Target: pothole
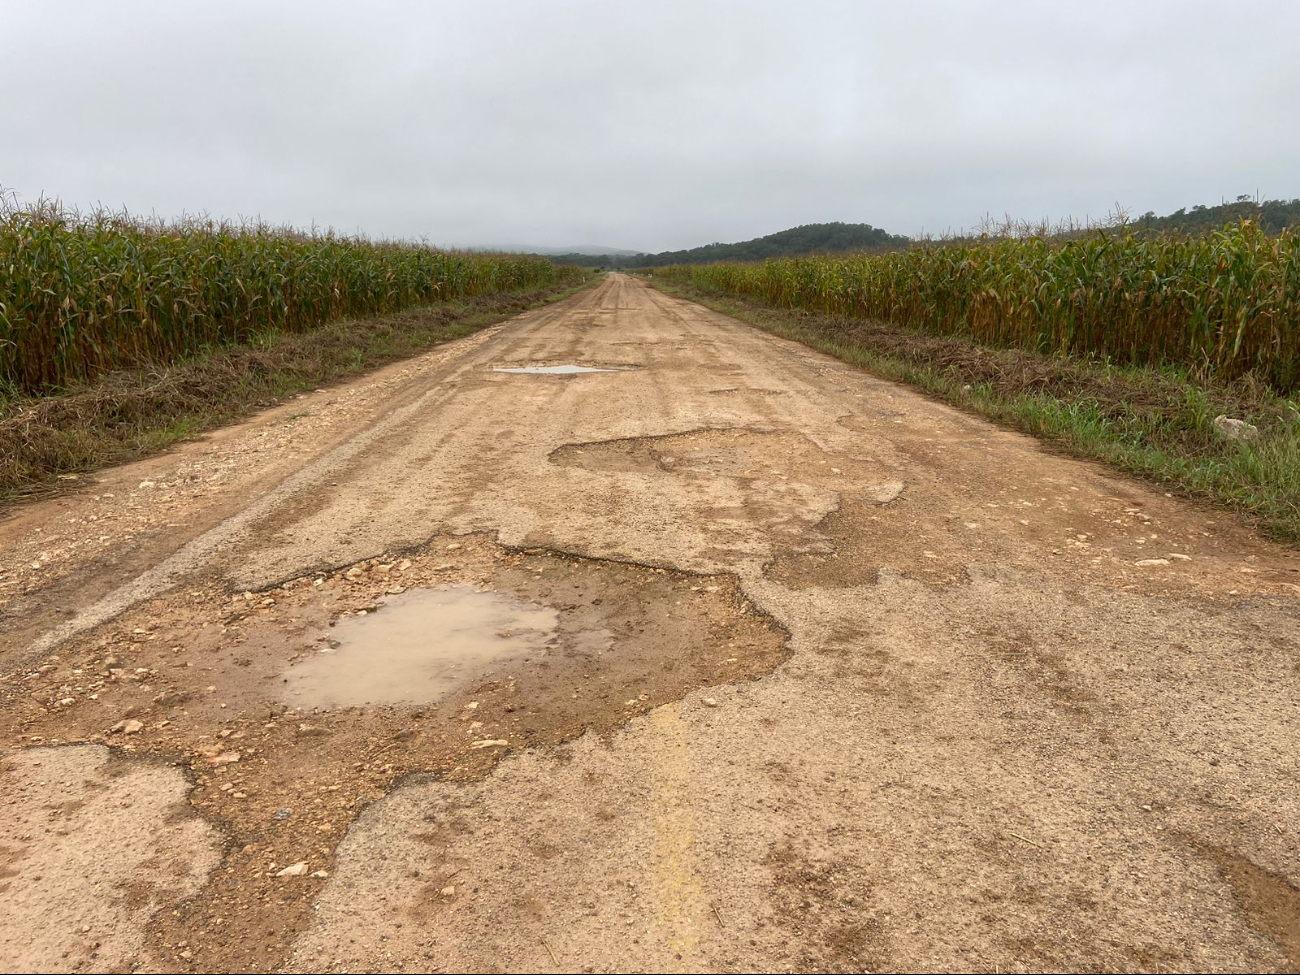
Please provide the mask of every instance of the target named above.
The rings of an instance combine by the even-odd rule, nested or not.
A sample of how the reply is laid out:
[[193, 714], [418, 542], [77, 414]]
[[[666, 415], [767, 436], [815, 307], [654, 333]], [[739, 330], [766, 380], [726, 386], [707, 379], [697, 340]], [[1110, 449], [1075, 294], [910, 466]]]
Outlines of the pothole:
[[[422, 774], [453, 782], [481, 779], [511, 752], [548, 748], [587, 734], [612, 735], [628, 721], [701, 687], [758, 678], [788, 657], [787, 633], [749, 603], [733, 576], [701, 576], [641, 565], [504, 549], [485, 535], [443, 535], [421, 548], [292, 579], [262, 592], [231, 593], [217, 583], [148, 601], [65, 646], [0, 694], [0, 747], [40, 743], [112, 743], [122, 753], [190, 767], [189, 805], [222, 827], [230, 840], [211, 884], [153, 916], [139, 967], [242, 971], [275, 969], [308, 921], [339, 842], [358, 813], [407, 775]], [[424, 686], [387, 695], [408, 699], [442, 693], [426, 703], [329, 707], [286, 702], [287, 677], [300, 667], [303, 693], [318, 680], [335, 702], [379, 698], [366, 667], [379, 671], [417, 663], [405, 678]], [[145, 814], [138, 794], [130, 814], [103, 813], [116, 836]], [[424, 644], [397, 646], [402, 628], [419, 635]], [[344, 671], [306, 676], [327, 660]], [[89, 877], [105, 868], [97, 861], [84, 869]], [[78, 777], [50, 774], [51, 785]]]
[[333, 628], [333, 638], [314, 655], [291, 666], [286, 673], [285, 699], [293, 705], [325, 709], [386, 705], [416, 705], [435, 701], [482, 673], [488, 666], [512, 659], [527, 661], [531, 655], [543, 654], [557, 639], [558, 610], [522, 601], [504, 593], [479, 590], [469, 585], [434, 589], [415, 589], [389, 598], [379, 610], [342, 619]]
[[785, 391], [758, 387], [733, 387], [711, 389], [707, 392], [713, 395], [733, 395], [756, 396], [776, 396], [785, 395]]
[[501, 366], [493, 367], [492, 371], [496, 373], [538, 375], [568, 375], [592, 373], [607, 373], [625, 371], [627, 367], [592, 366], [568, 363], [552, 365]]
[[817, 452], [815, 446], [797, 433], [741, 428], [702, 428], [678, 433], [564, 445], [552, 452], [550, 458], [553, 463], [592, 470], [624, 472], [641, 471], [645, 472], [668, 471], [681, 474], [738, 478], [787, 478], [794, 470], [807, 470], [817, 465], [826, 466], [825, 458], [808, 456]]

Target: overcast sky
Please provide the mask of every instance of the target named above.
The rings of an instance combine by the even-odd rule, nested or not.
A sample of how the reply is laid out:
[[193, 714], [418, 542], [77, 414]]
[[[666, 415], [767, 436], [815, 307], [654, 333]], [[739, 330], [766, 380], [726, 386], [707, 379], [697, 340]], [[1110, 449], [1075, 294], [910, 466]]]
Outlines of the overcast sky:
[[653, 250], [744, 239], [803, 223], [843, 219], [906, 234], [974, 226], [986, 212], [1027, 218], [1103, 216], [1117, 201], [1139, 214], [1249, 194], [1300, 197], [1300, 2], [1264, 2], [814, 2], [461, 0], [451, 3], [34, 2], [0, 1], [0, 185], [29, 201], [43, 194], [167, 216], [197, 211], [456, 244], [596, 244]]

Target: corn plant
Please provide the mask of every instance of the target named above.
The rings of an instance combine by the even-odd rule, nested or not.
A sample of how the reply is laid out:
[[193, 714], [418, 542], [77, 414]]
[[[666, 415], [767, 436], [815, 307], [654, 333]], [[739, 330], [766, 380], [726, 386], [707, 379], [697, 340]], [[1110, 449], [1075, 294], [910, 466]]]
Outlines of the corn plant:
[[775, 305], [850, 317], [873, 318], [943, 334], [963, 335], [986, 344], [1021, 347], [1045, 353], [1092, 356], [1119, 363], [1180, 366], [1224, 380], [1250, 374], [1286, 393], [1300, 387], [1300, 232], [1289, 230], [1271, 236], [1247, 220], [1205, 236], [1149, 236], [1123, 230], [1101, 231], [1064, 238], [1033, 236], [958, 243], [928, 243], [893, 253], [791, 258], [750, 264], [726, 263], [656, 269], [665, 278], [756, 299]]
[[444, 251], [416, 244], [208, 220], [142, 221], [125, 214], [99, 211], [83, 215], [43, 201], [29, 208], [0, 203], [0, 391], [40, 393], [92, 378], [110, 369], [172, 362], [208, 348], [244, 342], [273, 331], [304, 332], [336, 319], [379, 314], [426, 303], [549, 286], [574, 278], [581, 272], [537, 257]]

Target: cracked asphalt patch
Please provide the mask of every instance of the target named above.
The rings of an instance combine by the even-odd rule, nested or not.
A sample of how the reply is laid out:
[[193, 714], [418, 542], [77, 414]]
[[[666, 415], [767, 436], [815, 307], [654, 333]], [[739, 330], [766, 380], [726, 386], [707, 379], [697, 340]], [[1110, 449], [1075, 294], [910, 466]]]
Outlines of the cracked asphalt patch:
[[122, 971], [149, 964], [149, 931], [160, 915], [177, 907], [199, 891], [219, 861], [223, 838], [184, 801], [190, 786], [181, 771], [156, 762], [115, 756], [101, 745], [77, 745], [55, 748], [31, 748], [0, 754], [0, 890], [6, 921], [0, 929], [0, 955], [10, 969], [27, 971], [76, 970]]

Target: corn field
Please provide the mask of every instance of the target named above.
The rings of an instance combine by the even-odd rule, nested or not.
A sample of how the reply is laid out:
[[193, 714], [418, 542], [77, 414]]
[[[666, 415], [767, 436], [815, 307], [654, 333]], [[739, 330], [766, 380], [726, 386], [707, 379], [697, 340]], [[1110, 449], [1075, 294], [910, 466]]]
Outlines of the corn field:
[[1284, 393], [1300, 388], [1300, 232], [1286, 231], [1272, 237], [1247, 221], [1205, 236], [1148, 237], [1119, 231], [1097, 232], [1074, 239], [1012, 238], [984, 242], [920, 245], [894, 253], [778, 259], [765, 262], [666, 267], [655, 272], [667, 279], [757, 299], [776, 306], [885, 321], [1000, 346], [1016, 346], [1040, 352], [1093, 356], [1118, 363], [1179, 366], [1222, 380], [1252, 374]]
[[542, 288], [576, 278], [582, 272], [534, 257], [442, 251], [421, 245], [202, 220], [172, 222], [142, 221], [121, 213], [76, 214], [48, 202], [29, 207], [0, 205], [0, 392], [33, 394], [58, 389], [112, 369], [173, 362], [210, 348], [244, 342], [275, 331], [304, 332], [333, 320], [385, 313], [421, 304], [520, 289]]

